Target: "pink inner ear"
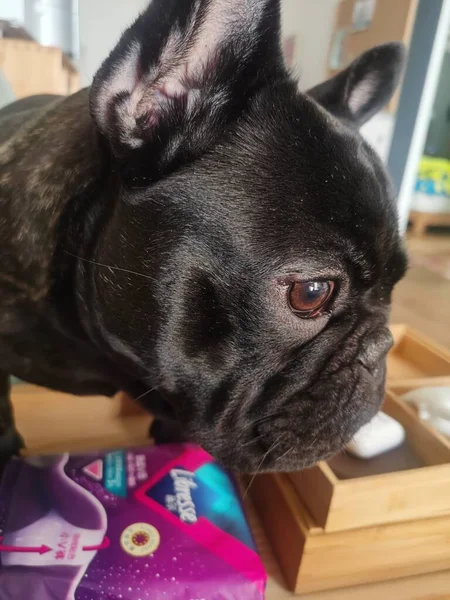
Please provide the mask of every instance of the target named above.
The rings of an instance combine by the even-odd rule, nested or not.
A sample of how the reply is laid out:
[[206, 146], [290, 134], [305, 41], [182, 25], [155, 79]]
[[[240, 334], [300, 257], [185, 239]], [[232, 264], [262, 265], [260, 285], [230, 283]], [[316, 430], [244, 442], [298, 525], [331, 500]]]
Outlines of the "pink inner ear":
[[158, 114], [161, 108], [164, 108], [169, 102], [174, 100], [188, 97], [191, 91], [180, 81], [171, 77], [154, 85], [150, 85], [148, 89], [140, 81], [133, 91], [131, 98], [130, 108], [133, 112], [136, 119], [146, 115], [146, 121], [149, 126], [156, 126], [158, 122]]
[[163, 106], [166, 101], [189, 96], [193, 97], [192, 93], [196, 88], [197, 82], [201, 82], [206, 73], [206, 69], [211, 68], [214, 64], [214, 59], [220, 46], [225, 42], [232, 32], [245, 28], [251, 40], [251, 33], [257, 26], [262, 16], [266, 0], [212, 0], [205, 19], [197, 30], [196, 25], [196, 20], [199, 3], [186, 32], [174, 30], [161, 54], [160, 61], [160, 72], [164, 73], [167, 64], [171, 63], [178, 49], [194, 38], [188, 53], [183, 55], [181, 62], [173, 68], [154, 85], [150, 82], [150, 87], [142, 95], [142, 99], [137, 103], [138, 116], [153, 111], [159, 106]]
[[152, 88], [151, 98], [147, 98], [145, 94], [136, 106], [136, 116], [139, 117], [146, 114], [147, 115], [146, 122], [149, 127], [155, 127], [158, 123], [158, 110], [168, 104], [168, 102], [178, 99], [185, 98], [189, 95], [189, 90], [180, 82], [173, 80], [169, 80]]
[[120, 102], [116, 108], [121, 125], [119, 133], [123, 142], [133, 147], [141, 145], [142, 141], [137, 130], [136, 121], [145, 115], [147, 126], [155, 126], [158, 121], [160, 109], [168, 105], [170, 101], [187, 97], [188, 111], [201, 92], [200, 88], [207, 69], [214, 69], [214, 59], [220, 46], [228, 39], [232, 39], [237, 31], [246, 31], [247, 47], [241, 51], [249, 50], [255, 37], [254, 33], [261, 20], [267, 0], [210, 0], [206, 15], [199, 25], [198, 14], [201, 4], [198, 0], [189, 22], [182, 31], [174, 27], [164, 47], [160, 52], [157, 65], [148, 72], [143, 71], [140, 59], [141, 45], [137, 39], [133, 42], [125, 55], [114, 67], [111, 76], [103, 82], [98, 94], [97, 118], [101, 126], [108, 127], [108, 110], [115, 98], [125, 92], [129, 94], [129, 99]]
[[120, 61], [114, 67], [111, 74], [101, 85], [97, 93], [97, 105], [95, 113], [100, 126], [106, 129], [108, 126], [108, 120], [111, 101], [117, 96], [124, 92], [131, 93], [134, 88], [138, 85], [139, 77], [139, 63], [140, 45], [138, 42], [134, 42]]
[[237, 31], [245, 31], [247, 40], [251, 44], [256, 29], [261, 20], [267, 0], [211, 0], [206, 18], [196, 33], [196, 40], [190, 51], [188, 59], [188, 77], [198, 77], [213, 58], [221, 44], [228, 39]]
[[373, 74], [368, 74], [351, 92], [348, 102], [349, 108], [352, 114], [356, 114], [365, 106], [369, 103], [376, 91], [378, 83], [378, 77]]

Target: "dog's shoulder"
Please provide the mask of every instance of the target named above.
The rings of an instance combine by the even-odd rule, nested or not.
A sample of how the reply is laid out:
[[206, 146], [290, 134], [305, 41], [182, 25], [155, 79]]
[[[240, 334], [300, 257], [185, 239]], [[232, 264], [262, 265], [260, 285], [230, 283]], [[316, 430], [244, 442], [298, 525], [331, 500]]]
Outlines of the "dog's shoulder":
[[73, 197], [83, 191], [92, 181], [98, 162], [92, 123], [89, 111], [88, 90], [84, 90], [72, 96], [41, 103], [37, 108], [33, 107], [33, 99], [9, 106], [1, 121], [3, 132], [8, 132], [7, 138], [0, 146], [0, 207], [3, 217], [0, 221], [0, 233], [2, 241], [0, 272], [0, 287], [7, 280], [9, 290], [28, 290], [28, 295], [36, 299], [43, 297], [49, 289], [55, 250], [58, 244], [59, 224]]
[[4, 143], [17, 133], [27, 122], [34, 120], [40, 116], [44, 110], [47, 110], [59, 100], [64, 98], [60, 96], [54, 95], [43, 94], [23, 98], [15, 101], [5, 106], [0, 109], [0, 144]]

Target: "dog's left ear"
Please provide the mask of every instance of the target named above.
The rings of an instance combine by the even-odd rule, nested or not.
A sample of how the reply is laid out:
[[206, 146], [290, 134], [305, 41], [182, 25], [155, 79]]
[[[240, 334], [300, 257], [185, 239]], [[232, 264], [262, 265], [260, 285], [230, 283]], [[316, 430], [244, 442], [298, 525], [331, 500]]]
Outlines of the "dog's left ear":
[[360, 127], [389, 102], [399, 82], [402, 73], [405, 60], [405, 50], [403, 45], [399, 43], [390, 43], [373, 48], [362, 55], [345, 70], [329, 80], [311, 89], [308, 94], [331, 113]]
[[111, 147], [114, 156], [128, 168], [141, 171], [148, 180], [154, 180], [173, 170], [207, 149], [240, 113], [245, 104], [258, 88], [280, 75], [283, 67], [280, 45], [280, 27], [279, 0], [152, 0], [147, 9], [124, 34], [95, 77], [90, 94], [91, 113], [98, 128]]

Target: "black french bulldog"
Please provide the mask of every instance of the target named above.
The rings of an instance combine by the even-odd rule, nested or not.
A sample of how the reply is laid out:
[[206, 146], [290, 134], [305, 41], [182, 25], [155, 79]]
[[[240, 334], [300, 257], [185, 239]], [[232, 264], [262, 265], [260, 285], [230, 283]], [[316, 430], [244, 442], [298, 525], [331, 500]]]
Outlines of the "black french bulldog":
[[155, 0], [127, 31], [99, 71], [91, 88], [67, 98], [41, 97], [19, 101], [0, 112], [0, 188], [2, 241], [0, 275], [1, 452], [4, 458], [18, 451], [21, 441], [13, 426], [7, 381], [9, 373], [33, 383], [76, 394], [113, 394], [120, 389], [128, 391], [159, 418], [152, 432], [162, 441], [176, 434], [177, 422], [186, 438], [198, 442], [228, 466], [242, 470], [290, 470], [304, 467], [339, 450], [378, 410], [383, 396], [386, 354], [392, 343], [387, 324], [392, 288], [406, 270], [391, 184], [379, 159], [358, 133], [358, 127], [389, 101], [401, 74], [404, 51], [398, 43], [371, 49], [338, 76], [303, 95], [284, 65], [280, 48], [279, 0]]

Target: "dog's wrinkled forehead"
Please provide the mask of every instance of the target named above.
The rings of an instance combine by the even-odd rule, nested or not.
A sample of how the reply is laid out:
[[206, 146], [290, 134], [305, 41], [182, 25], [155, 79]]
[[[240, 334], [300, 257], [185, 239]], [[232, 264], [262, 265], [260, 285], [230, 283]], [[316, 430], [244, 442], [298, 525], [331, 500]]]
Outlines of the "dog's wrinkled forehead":
[[183, 222], [198, 220], [215, 227], [222, 221], [224, 234], [249, 249], [253, 243], [259, 252], [273, 250], [273, 256], [283, 256], [285, 260], [299, 258], [299, 250], [324, 255], [340, 249], [342, 254], [358, 253], [372, 262], [385, 261], [390, 254], [398, 252], [398, 235], [394, 201], [390, 182], [379, 159], [357, 131], [321, 108], [313, 98], [300, 94], [288, 83], [266, 89], [256, 98], [245, 119], [240, 120], [227, 139], [207, 155], [196, 161], [194, 169], [187, 168], [152, 188], [139, 192], [140, 200], [156, 198], [162, 193], [174, 216], [179, 210], [188, 217]]

